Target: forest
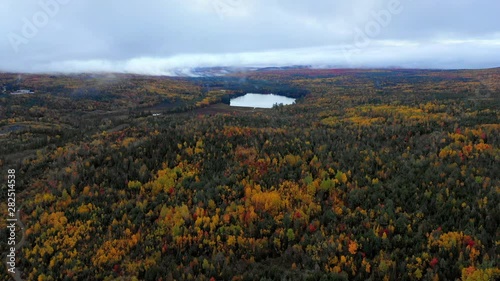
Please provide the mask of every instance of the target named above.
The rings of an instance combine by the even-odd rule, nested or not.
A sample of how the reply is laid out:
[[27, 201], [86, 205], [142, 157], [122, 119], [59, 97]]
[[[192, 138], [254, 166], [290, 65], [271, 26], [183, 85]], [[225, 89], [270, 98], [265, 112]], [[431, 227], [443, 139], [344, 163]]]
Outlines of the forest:
[[[7, 90], [0, 94], [0, 166], [2, 186], [7, 182], [7, 170], [16, 169], [16, 200], [25, 228], [24, 233], [18, 228], [17, 238], [25, 236], [26, 242], [18, 252], [17, 266], [24, 280], [403, 280], [500, 280], [500, 69], [474, 70], [328, 69], [289, 68], [236, 73], [214, 77], [154, 77], [124, 74], [39, 75], [0, 73], [0, 82]], [[229, 107], [228, 100], [248, 92], [277, 93], [298, 99], [295, 104], [264, 109]], [[0, 222], [0, 253], [7, 252], [8, 223], [2, 218]], [[7, 217], [7, 193], [2, 191], [0, 203], [3, 218]], [[35, 94], [12, 95], [8, 92], [28, 88]], [[10, 280], [4, 264], [0, 272], [0, 280]]]

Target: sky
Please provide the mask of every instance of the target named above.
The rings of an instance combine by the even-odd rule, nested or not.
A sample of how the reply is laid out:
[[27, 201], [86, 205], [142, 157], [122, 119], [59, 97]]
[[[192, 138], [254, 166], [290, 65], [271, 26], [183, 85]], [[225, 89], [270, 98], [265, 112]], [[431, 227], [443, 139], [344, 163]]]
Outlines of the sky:
[[338, 68], [384, 68], [388, 67], [460, 69], [500, 67], [500, 1], [492, 0], [220, 0], [0, 0], [0, 71], [57, 73], [104, 72], [133, 73], [155, 75], [173, 75], [180, 72], [189, 74], [192, 68], [217, 66], [240, 67], [256, 67], [302, 65]]

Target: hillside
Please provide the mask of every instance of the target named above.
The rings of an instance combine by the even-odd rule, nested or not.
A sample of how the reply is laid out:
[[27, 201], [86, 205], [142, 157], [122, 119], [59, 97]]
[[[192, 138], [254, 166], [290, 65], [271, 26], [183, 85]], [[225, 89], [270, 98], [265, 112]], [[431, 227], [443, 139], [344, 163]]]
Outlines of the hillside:
[[[230, 73], [225, 76], [189, 78], [152, 77], [120, 74], [42, 75], [0, 74], [0, 85], [6, 85], [8, 92], [0, 94], [0, 164], [3, 182], [7, 182], [7, 170], [16, 169], [16, 205], [20, 207], [26, 242], [18, 253], [18, 268], [25, 280], [461, 280], [492, 280], [500, 278], [500, 180], [498, 171], [500, 156], [499, 93], [500, 69], [443, 71], [427, 70], [283, 68]], [[297, 104], [258, 110], [228, 107], [228, 99], [250, 92], [277, 93], [296, 98]], [[9, 235], [5, 219], [0, 221], [0, 240], [6, 241]], [[35, 94], [9, 95], [10, 90], [32, 89]], [[0, 208], [7, 218], [7, 194], [3, 192]], [[0, 279], [7, 280], [8, 274], [2, 266]], [[0, 253], [7, 251], [7, 245], [1, 243]]]

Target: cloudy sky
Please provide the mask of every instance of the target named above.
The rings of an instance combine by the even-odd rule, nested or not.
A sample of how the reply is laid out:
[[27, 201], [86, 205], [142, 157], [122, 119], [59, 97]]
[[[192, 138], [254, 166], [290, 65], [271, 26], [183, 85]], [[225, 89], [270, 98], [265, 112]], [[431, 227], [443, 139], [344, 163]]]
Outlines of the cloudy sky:
[[173, 70], [215, 66], [264, 66], [309, 65], [324, 67], [396, 67], [419, 68], [484, 68], [500, 66], [500, 1], [492, 0], [234, 0], [0, 0], [0, 71], [31, 72], [122, 72], [165, 75], [171, 74]]

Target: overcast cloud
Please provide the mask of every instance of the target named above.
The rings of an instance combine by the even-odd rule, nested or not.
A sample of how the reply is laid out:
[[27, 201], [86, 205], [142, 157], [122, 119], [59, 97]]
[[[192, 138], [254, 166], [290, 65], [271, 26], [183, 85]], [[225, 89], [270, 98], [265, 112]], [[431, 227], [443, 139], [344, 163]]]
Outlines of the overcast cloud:
[[168, 75], [179, 69], [189, 72], [189, 68], [212, 66], [265, 66], [306, 65], [336, 67], [397, 67], [420, 68], [484, 68], [500, 66], [500, 21], [498, 16], [500, 1], [491, 0], [258, 0], [55, 0], [0, 0], [0, 71], [31, 72], [125, 72], [145, 74]]

